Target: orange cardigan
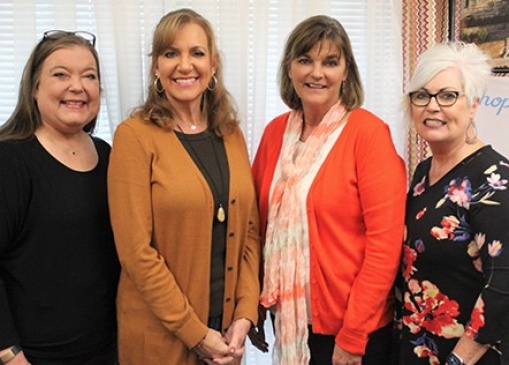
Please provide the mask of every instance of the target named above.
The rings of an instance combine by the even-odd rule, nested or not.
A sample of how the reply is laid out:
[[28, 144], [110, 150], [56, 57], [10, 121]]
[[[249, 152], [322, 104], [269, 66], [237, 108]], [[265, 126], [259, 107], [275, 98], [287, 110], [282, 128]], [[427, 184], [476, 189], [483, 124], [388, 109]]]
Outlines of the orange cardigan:
[[[395, 151], [388, 126], [374, 115], [363, 109], [356, 109], [351, 114], [341, 134], [320, 169], [311, 186], [307, 199], [307, 210], [310, 240], [310, 268], [311, 308], [313, 332], [336, 336], [336, 343], [346, 351], [356, 354], [364, 354], [369, 334], [391, 322], [393, 317], [390, 292], [398, 269], [403, 239], [406, 184], [406, 175], [403, 161]], [[252, 167], [259, 202], [261, 237], [265, 233], [271, 184], [279, 158], [289, 113], [276, 118], [266, 127]]]

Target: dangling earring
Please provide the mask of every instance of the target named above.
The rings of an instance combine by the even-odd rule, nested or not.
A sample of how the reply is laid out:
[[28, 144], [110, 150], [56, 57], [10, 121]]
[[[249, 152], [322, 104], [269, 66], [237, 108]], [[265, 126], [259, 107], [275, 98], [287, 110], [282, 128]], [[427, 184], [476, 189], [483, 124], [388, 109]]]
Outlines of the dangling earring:
[[[478, 141], [477, 136], [478, 134], [475, 123], [474, 122], [472, 118], [469, 127], [467, 128], [465, 142], [470, 145], [474, 144]], [[472, 128], [474, 132], [474, 136], [470, 137], [468, 132], [470, 128]]]
[[340, 96], [344, 96], [343, 95], [345, 91], [347, 81], [348, 80], [344, 79], [341, 84], [340, 89]]
[[155, 78], [153, 84], [154, 89], [160, 94], [164, 92], [165, 90], [162, 84], [158, 75], [155, 75]]
[[207, 85], [207, 90], [211, 91], [215, 90], [215, 89], [217, 85], [218, 81], [215, 75], [213, 73], [211, 80], [213, 80], [213, 84], [211, 87], [209, 82], [209, 85]]

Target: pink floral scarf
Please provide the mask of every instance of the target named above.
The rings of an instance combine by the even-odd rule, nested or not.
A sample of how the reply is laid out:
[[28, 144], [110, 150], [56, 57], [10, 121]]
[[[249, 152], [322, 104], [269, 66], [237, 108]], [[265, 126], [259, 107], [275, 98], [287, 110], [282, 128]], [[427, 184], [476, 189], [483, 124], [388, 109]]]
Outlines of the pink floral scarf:
[[305, 198], [298, 195], [298, 183], [309, 171], [319, 156], [321, 148], [341, 123], [346, 113], [344, 106], [338, 101], [327, 113], [299, 150], [299, 139], [303, 126], [303, 116], [301, 111], [291, 111], [281, 153], [281, 177], [275, 184], [270, 201], [268, 222], [264, 255], [265, 260], [263, 290], [261, 296], [261, 303], [268, 308], [276, 305], [275, 342], [273, 356], [273, 364], [284, 365], [309, 365], [310, 353], [307, 345], [308, 335], [308, 318], [306, 300], [306, 287], [309, 283], [309, 272], [308, 247], [304, 243], [303, 232], [308, 232], [305, 212], [302, 212], [300, 201]]

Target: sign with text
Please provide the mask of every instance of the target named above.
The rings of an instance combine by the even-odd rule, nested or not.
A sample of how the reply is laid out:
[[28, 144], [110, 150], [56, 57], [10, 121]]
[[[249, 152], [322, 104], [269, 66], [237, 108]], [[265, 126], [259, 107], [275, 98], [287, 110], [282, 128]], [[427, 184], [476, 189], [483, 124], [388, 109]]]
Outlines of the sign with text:
[[496, 150], [507, 158], [509, 158], [509, 77], [499, 77], [493, 76], [490, 80], [487, 90], [483, 95], [480, 101], [480, 106], [474, 119], [477, 126], [479, 137], [484, 143], [489, 144]]

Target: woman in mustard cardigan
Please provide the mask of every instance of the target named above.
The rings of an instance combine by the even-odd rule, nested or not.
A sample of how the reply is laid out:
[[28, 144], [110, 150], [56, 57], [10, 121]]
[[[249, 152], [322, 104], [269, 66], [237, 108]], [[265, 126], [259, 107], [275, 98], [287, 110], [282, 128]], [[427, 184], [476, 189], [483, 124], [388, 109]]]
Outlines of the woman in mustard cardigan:
[[119, 331], [119, 353], [121, 365], [193, 365], [201, 362], [223, 364], [239, 363], [244, 350], [244, 341], [251, 324], [257, 322], [259, 249], [257, 209], [247, 150], [229, 95], [222, 81], [222, 68], [212, 29], [208, 21], [192, 10], [184, 9], [172, 12], [163, 17], [155, 30], [152, 53], [152, 81], [147, 101], [119, 126], [114, 137], [108, 180], [110, 208], [116, 244], [122, 268], [117, 300]]
[[393, 145], [388, 126], [373, 114], [361, 108], [363, 94], [359, 76], [348, 37], [339, 22], [327, 16], [315, 16], [305, 20], [296, 27], [289, 36], [280, 66], [280, 90], [283, 101], [293, 110], [274, 119], [266, 128], [255, 159], [253, 169], [258, 194], [262, 233], [265, 237], [263, 290], [261, 300], [265, 307], [274, 309], [276, 313], [274, 359], [276, 365], [341, 364], [388, 364], [388, 348], [391, 338], [392, 307], [389, 295], [398, 267], [402, 243], [406, 178], [404, 166]]

